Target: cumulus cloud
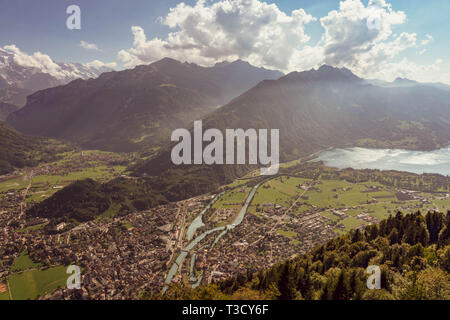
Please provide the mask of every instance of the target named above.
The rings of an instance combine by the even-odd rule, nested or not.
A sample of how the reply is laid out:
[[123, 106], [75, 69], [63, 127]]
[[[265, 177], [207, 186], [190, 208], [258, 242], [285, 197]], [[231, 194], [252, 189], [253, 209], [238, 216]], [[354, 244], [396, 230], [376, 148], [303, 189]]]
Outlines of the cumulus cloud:
[[[339, 8], [318, 19], [300, 8], [289, 13], [282, 12], [275, 4], [268, 4], [259, 0], [221, 0], [214, 3], [203, 0], [198, 0], [195, 5], [179, 4], [165, 16], [159, 19], [160, 23], [169, 27], [172, 31], [164, 38], [147, 38], [144, 28], [134, 25], [131, 29], [134, 38], [133, 47], [118, 53], [118, 59], [127, 67], [150, 63], [165, 57], [209, 66], [219, 61], [241, 59], [246, 60], [254, 65], [288, 72], [315, 68], [323, 64], [349, 68], [361, 77], [392, 80], [399, 76], [407, 74], [417, 80], [431, 79], [436, 73], [436, 63], [422, 66], [400, 56], [408, 48], [416, 48], [421, 56], [425, 52], [423, 47], [433, 41], [432, 35], [427, 34], [419, 40], [416, 33], [403, 31], [398, 33], [395, 29], [405, 23], [407, 17], [405, 12], [393, 9], [392, 5], [385, 0], [369, 0], [366, 5], [360, 0], [344, 0], [339, 3]], [[305, 30], [305, 26], [315, 21], [322, 26], [324, 32], [317, 43], [310, 43], [310, 37]], [[446, 75], [442, 74], [439, 79], [448, 82]], [[394, 70], [402, 74], [394, 74]]]
[[[405, 21], [406, 17], [405, 12], [392, 10], [391, 5], [382, 0], [370, 0], [367, 7], [359, 0], [347, 0], [340, 3], [339, 10], [330, 11], [327, 16], [320, 19], [321, 24], [325, 31], [322, 37], [321, 45], [324, 49], [324, 62], [336, 66], [346, 66], [354, 69], [371, 68], [376, 65], [381, 61], [393, 57], [405, 49], [416, 44], [416, 34], [403, 33], [394, 37], [392, 30], [393, 26], [401, 24]], [[373, 27], [369, 22], [375, 21]]]
[[117, 64], [116, 62], [105, 63], [99, 60], [94, 60], [84, 65], [90, 68], [94, 68], [99, 69], [104, 68], [106, 68], [104, 67], [113, 69], [116, 68]]
[[90, 50], [97, 51], [101, 51], [97, 45], [93, 43], [89, 43], [85, 41], [81, 40], [79, 46], [85, 49]]
[[49, 56], [40, 52], [36, 52], [31, 55], [29, 55], [21, 51], [19, 48], [12, 44], [13, 45], [7, 45], [2, 48], [12, 55], [13, 61], [17, 64], [24, 67], [29, 67], [39, 69], [42, 73], [47, 73], [59, 79], [65, 78], [65, 76], [61, 69], [59, 65], [54, 62]]
[[286, 70], [292, 58], [302, 45], [308, 42], [311, 38], [304, 32], [304, 26], [316, 19], [301, 9], [295, 10], [288, 14], [284, 13], [274, 4], [270, 4], [257, 0], [225, 0], [212, 3], [200, 0], [193, 6], [182, 3], [171, 9], [168, 15], [160, 19], [161, 23], [174, 30], [168, 34], [166, 39], [155, 38], [148, 40], [144, 31], [141, 27], [133, 26], [132, 31], [134, 38], [133, 49], [119, 51], [118, 57], [128, 67], [143, 63], [149, 63], [167, 56], [181, 60], [185, 60], [205, 65], [210, 65], [216, 62], [226, 60], [244, 59], [256, 65]]
[[[376, 78], [391, 81], [398, 77], [402, 77], [425, 82], [441, 82], [450, 83], [450, 78], [448, 73], [443, 72], [437, 61], [429, 64], [418, 64], [406, 58], [399, 58], [400, 54], [409, 48], [419, 47], [416, 33], [403, 32], [399, 33], [394, 32], [395, 27], [403, 24], [406, 20], [406, 13], [393, 10], [391, 5], [384, 0], [369, 0], [367, 7], [359, 0], [347, 0], [340, 2], [339, 10], [330, 11], [327, 16], [321, 18], [320, 22], [325, 31], [319, 43], [310, 50], [312, 56], [321, 57], [319, 64], [328, 64], [339, 67], [347, 67], [359, 76], [367, 78]], [[420, 41], [420, 46], [424, 46], [433, 41], [433, 37], [427, 33], [425, 40]], [[422, 55], [426, 49], [422, 49], [418, 54]]]

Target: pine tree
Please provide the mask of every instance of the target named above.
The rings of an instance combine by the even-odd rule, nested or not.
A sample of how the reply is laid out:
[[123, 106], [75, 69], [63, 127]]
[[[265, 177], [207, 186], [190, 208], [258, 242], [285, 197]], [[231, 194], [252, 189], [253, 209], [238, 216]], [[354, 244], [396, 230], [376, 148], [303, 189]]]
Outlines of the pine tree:
[[351, 297], [349, 297], [350, 289], [348, 278], [344, 270], [341, 270], [339, 274], [335, 288], [332, 295], [332, 299], [335, 300], [347, 300]]
[[389, 240], [391, 245], [394, 244], [398, 243], [399, 241], [399, 233], [397, 229], [398, 228], [393, 228], [391, 232], [388, 237]]
[[280, 299], [283, 300], [292, 300], [296, 298], [297, 297], [296, 286], [290, 268], [291, 264], [289, 260], [288, 262], [285, 263], [283, 268], [281, 274], [278, 286], [280, 293]]

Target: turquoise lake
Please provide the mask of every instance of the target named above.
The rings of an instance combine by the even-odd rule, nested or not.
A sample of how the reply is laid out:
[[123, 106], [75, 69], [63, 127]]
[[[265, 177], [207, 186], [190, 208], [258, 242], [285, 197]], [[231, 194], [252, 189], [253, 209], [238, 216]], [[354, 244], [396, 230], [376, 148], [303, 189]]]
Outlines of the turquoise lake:
[[336, 149], [325, 151], [319, 154], [315, 161], [321, 160], [328, 166], [342, 169], [346, 168], [363, 169], [395, 170], [415, 173], [419, 174], [426, 173], [436, 173], [444, 175], [450, 175], [450, 147], [431, 151], [415, 151], [396, 149], [374, 149], [355, 147], [354, 148]]

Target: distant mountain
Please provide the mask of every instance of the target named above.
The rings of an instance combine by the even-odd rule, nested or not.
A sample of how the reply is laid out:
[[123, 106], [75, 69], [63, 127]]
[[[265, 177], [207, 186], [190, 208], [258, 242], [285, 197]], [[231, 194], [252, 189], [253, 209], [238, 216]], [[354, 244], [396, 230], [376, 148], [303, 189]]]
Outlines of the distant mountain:
[[255, 67], [243, 60], [237, 60], [233, 62], [227, 62], [217, 63], [210, 71], [217, 77], [224, 87], [224, 90], [228, 92], [228, 94], [224, 99], [225, 103], [246, 91], [261, 81], [281, 78], [284, 74], [278, 71]]
[[2, 121], [6, 120], [7, 116], [13, 112], [18, 110], [18, 107], [14, 105], [2, 102], [0, 102], [0, 121]]
[[438, 88], [444, 90], [450, 90], [450, 86], [445, 84], [436, 82], [434, 83], [425, 83], [412, 80], [405, 78], [397, 77], [394, 81], [390, 82], [374, 79], [370, 80], [366, 80], [366, 82], [377, 86], [386, 87], [407, 87], [422, 86], [426, 86]]
[[96, 67], [92, 65], [77, 63], [52, 63], [53, 68], [49, 69], [43, 69], [37, 66], [18, 60], [16, 56], [11, 52], [0, 48], [0, 102], [4, 102], [22, 106], [26, 103], [26, 97], [30, 94], [43, 89], [66, 84], [71, 81], [79, 78], [83, 79], [94, 78], [98, 77], [101, 73], [113, 70], [105, 67]]
[[20, 131], [25, 133], [68, 140], [89, 148], [118, 151], [126, 151], [149, 150], [167, 142], [173, 129], [183, 127], [211, 112], [234, 97], [238, 96], [262, 80], [279, 78], [283, 73], [254, 67], [247, 63], [239, 60], [231, 63], [223, 63], [208, 68], [167, 58], [149, 65], [142, 65], [130, 70], [104, 73], [96, 79], [74, 81], [66, 85], [40, 91], [28, 97], [27, 105], [9, 117], [7, 121]]
[[[212, 128], [255, 128], [280, 129], [280, 160], [287, 161], [330, 147], [347, 146], [394, 147], [413, 149], [431, 149], [447, 146], [450, 140], [450, 92], [433, 87], [422, 86], [386, 88], [369, 84], [363, 79], [356, 76], [348, 69], [340, 69], [327, 66], [323, 66], [317, 70], [291, 73], [277, 80], [268, 80], [264, 81], [208, 116], [203, 121], [203, 129]], [[177, 167], [172, 164], [170, 158], [170, 147], [160, 151], [160, 155], [136, 167], [135, 173], [153, 176], [168, 170], [180, 170], [183, 166]], [[222, 166], [217, 166], [220, 172]]]

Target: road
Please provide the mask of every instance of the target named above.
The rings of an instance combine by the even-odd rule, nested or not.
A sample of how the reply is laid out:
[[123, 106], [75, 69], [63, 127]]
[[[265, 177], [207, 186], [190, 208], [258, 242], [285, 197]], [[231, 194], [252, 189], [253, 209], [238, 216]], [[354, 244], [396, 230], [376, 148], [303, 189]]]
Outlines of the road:
[[23, 180], [29, 179], [29, 183], [27, 187], [22, 194], [23, 198], [20, 204], [20, 213], [19, 217], [21, 217], [25, 214], [24, 210], [26, 197], [32, 184], [32, 178], [34, 173], [33, 170], [29, 170], [31, 171], [25, 175]]

